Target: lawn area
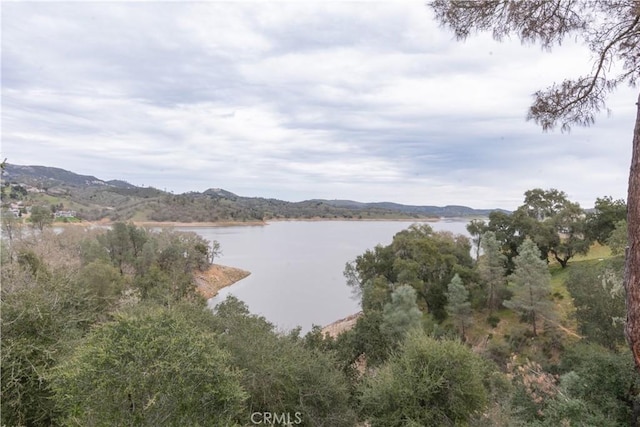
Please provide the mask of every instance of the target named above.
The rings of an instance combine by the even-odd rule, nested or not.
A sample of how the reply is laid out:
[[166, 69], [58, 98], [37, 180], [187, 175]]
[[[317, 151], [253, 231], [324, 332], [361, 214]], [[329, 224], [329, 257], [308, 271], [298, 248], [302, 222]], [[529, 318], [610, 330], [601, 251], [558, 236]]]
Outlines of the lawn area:
[[[578, 255], [573, 258], [573, 262], [577, 261], [594, 260], [609, 258], [612, 256], [610, 248], [607, 246], [602, 245], [597, 242], [595, 242], [591, 247], [589, 251], [586, 255]], [[569, 263], [572, 262], [570, 259]]]
[[556, 309], [559, 316], [560, 323], [565, 327], [573, 331], [577, 331], [577, 324], [574, 316], [575, 308], [571, 296], [566, 287], [565, 282], [572, 268], [578, 265], [590, 264], [594, 264], [604, 259], [612, 257], [611, 252], [608, 246], [603, 246], [596, 242], [591, 247], [589, 251], [586, 255], [579, 255], [570, 260], [566, 268], [562, 268], [558, 262], [550, 262], [549, 267], [551, 275], [551, 284], [553, 299], [556, 304]]

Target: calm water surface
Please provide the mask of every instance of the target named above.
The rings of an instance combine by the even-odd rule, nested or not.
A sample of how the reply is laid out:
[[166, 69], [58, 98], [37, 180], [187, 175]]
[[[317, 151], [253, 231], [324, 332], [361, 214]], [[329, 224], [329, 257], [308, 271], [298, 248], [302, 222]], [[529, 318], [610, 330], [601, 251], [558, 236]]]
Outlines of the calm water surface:
[[[230, 293], [245, 302], [252, 313], [261, 315], [278, 326], [282, 330], [288, 330], [300, 325], [305, 333], [315, 324], [322, 326], [359, 311], [359, 301], [353, 298], [342, 274], [346, 262], [353, 260], [359, 255], [378, 244], [388, 245], [396, 233], [410, 226], [413, 222], [395, 221], [290, 221], [270, 223], [266, 226], [259, 226], [176, 228], [180, 230], [195, 232], [207, 239], [220, 241], [223, 255], [214, 262], [248, 270], [251, 275], [230, 287], [222, 290], [219, 295], [208, 302], [213, 307]], [[468, 235], [465, 228], [467, 220], [428, 223], [436, 230], [443, 230]]]

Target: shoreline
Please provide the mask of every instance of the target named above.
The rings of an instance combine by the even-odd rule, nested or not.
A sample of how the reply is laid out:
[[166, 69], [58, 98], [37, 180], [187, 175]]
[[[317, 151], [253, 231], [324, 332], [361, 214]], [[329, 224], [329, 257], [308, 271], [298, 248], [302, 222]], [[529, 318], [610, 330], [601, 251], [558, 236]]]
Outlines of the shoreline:
[[313, 218], [274, 218], [266, 220], [267, 224], [270, 222], [334, 222], [338, 221], [351, 222], [423, 222], [438, 222], [442, 220], [442, 218], [429, 217], [419, 218], [329, 218], [315, 217]]
[[326, 325], [321, 329], [321, 333], [323, 336], [327, 335], [331, 337], [331, 338], [335, 338], [342, 333], [347, 331], [353, 328], [358, 320], [364, 313], [360, 311]]
[[210, 268], [203, 272], [198, 272], [194, 274], [194, 278], [197, 292], [207, 300], [216, 296], [222, 289], [230, 286], [240, 281], [249, 276], [251, 272], [237, 268], [218, 264], [213, 264]]
[[[144, 227], [178, 227], [182, 228], [213, 227], [255, 226], [267, 226], [271, 223], [280, 222], [408, 222], [412, 223], [431, 222], [439, 222], [444, 218], [326, 218], [316, 217], [314, 218], [273, 218], [262, 221], [227, 221], [205, 222], [188, 222], [166, 221], [121, 221], [127, 223], [132, 223], [137, 226]], [[107, 227], [119, 221], [97, 220], [99, 221], [63, 222], [53, 222], [51, 227]]]
[[[142, 227], [197, 227], [221, 227], [244, 226], [265, 226], [269, 224], [264, 221], [228, 221], [206, 222], [182, 222], [160, 221], [121, 221], [127, 223], [132, 223], [137, 226]], [[107, 227], [113, 225], [116, 221], [110, 221], [100, 220], [98, 221], [64, 222], [57, 223], [57, 222], [52, 223], [51, 227], [76, 227], [80, 226], [87, 227]]]

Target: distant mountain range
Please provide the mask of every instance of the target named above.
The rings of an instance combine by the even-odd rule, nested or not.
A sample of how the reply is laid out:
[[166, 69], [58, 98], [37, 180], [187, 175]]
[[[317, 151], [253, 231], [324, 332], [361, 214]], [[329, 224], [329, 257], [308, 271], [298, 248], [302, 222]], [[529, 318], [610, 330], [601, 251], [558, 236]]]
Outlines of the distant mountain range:
[[[150, 187], [139, 187], [122, 180], [105, 181], [94, 176], [77, 174], [60, 168], [41, 166], [26, 166], [7, 164], [3, 176], [4, 186], [25, 186], [42, 190], [38, 192], [31, 191], [28, 196], [29, 202], [35, 204], [43, 201], [77, 211], [79, 216], [88, 220], [108, 219], [113, 220], [196, 222], [225, 221], [259, 221], [273, 219], [415, 219], [439, 217], [459, 217], [486, 216], [495, 209], [474, 209], [470, 207], [454, 205], [442, 206], [415, 206], [386, 202], [366, 203], [348, 200], [333, 200], [315, 199], [298, 202], [290, 202], [259, 197], [244, 197], [220, 188], [211, 188], [203, 192], [190, 192], [176, 195]], [[7, 202], [16, 192], [3, 191], [3, 202]]]

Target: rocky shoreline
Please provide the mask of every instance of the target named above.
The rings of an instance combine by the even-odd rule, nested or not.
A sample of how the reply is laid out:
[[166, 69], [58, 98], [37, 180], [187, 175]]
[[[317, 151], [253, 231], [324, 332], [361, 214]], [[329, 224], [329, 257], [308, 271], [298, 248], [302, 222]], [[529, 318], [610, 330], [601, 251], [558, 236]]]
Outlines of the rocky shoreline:
[[217, 295], [220, 290], [237, 282], [245, 278], [251, 274], [250, 272], [241, 269], [217, 264], [213, 264], [207, 271], [196, 273], [194, 277], [198, 291], [204, 298], [209, 299]]
[[330, 324], [323, 327], [322, 332], [323, 335], [328, 335], [333, 338], [337, 337], [338, 335], [351, 329], [354, 327], [358, 319], [362, 316], [363, 312], [359, 312], [336, 321]]

